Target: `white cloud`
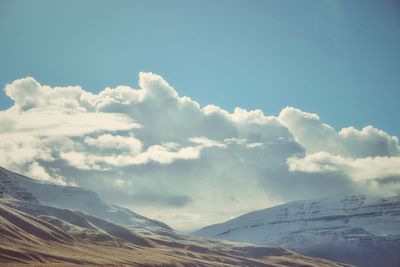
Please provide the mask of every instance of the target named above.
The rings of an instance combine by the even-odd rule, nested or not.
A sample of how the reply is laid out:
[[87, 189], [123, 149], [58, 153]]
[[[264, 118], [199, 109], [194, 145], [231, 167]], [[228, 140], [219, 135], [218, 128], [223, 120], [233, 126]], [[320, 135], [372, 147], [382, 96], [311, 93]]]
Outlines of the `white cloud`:
[[99, 170], [106, 171], [113, 167], [122, 167], [132, 165], [140, 165], [145, 164], [151, 161], [160, 164], [169, 164], [176, 160], [188, 160], [199, 159], [201, 151], [205, 148], [215, 147], [224, 148], [225, 145], [209, 139], [200, 137], [190, 138], [189, 140], [197, 145], [182, 147], [175, 143], [169, 143], [158, 145], [152, 145], [145, 151], [141, 152], [141, 146], [136, 138], [106, 135], [102, 135], [96, 139], [90, 138], [84, 138], [84, 143], [102, 148], [124, 149], [128, 148], [128, 151], [108, 154], [104, 153], [87, 153], [85, 150], [80, 152], [76, 151], [65, 152], [61, 153], [60, 157], [68, 162], [70, 165], [83, 170]]
[[62, 185], [75, 185], [74, 183], [66, 182], [63, 177], [53, 174], [55, 175], [50, 176], [42, 166], [36, 162], [33, 162], [28, 168], [26, 172], [24, 173], [30, 177], [34, 178], [38, 180], [49, 182]]
[[318, 114], [304, 112], [298, 109], [287, 107], [280, 112], [278, 119], [286, 126], [308, 153], [312, 153], [324, 151], [337, 155], [356, 157], [381, 156], [400, 156], [400, 148], [397, 136], [391, 136], [386, 133], [371, 126], [368, 126], [359, 131], [353, 127], [345, 128], [338, 132], [333, 128], [327, 124], [321, 122]]
[[[282, 201], [355, 191], [372, 191], [378, 194], [394, 193], [398, 185], [389, 187], [387, 177], [400, 176], [400, 150], [397, 138], [370, 126], [360, 130], [350, 127], [338, 131], [321, 121], [318, 115], [287, 107], [277, 116], [267, 116], [260, 110], [248, 110], [237, 108], [230, 112], [213, 105], [202, 106], [188, 97], [182, 97], [165, 81], [160, 76], [150, 73], [139, 73], [139, 89], [122, 86], [104, 89], [97, 94], [90, 93], [78, 86], [66, 87], [51, 87], [40, 84], [32, 78], [19, 79], [6, 86], [5, 93], [16, 103], [10, 109], [0, 112], [0, 164], [39, 179], [61, 183], [74, 183], [94, 190], [110, 200], [152, 217], [158, 216], [169, 223], [187, 229], [207, 223], [216, 222], [247, 211], [264, 207]], [[195, 225], [190, 223], [193, 218], [199, 218]], [[160, 209], [160, 202], [165, 205]]]
[[288, 159], [289, 170], [293, 172], [297, 171], [311, 173], [338, 172], [344, 172], [356, 181], [362, 181], [372, 179], [384, 179], [393, 176], [400, 176], [400, 157], [381, 157], [379, 156], [375, 157], [355, 158], [332, 155], [326, 152], [318, 152], [302, 158], [293, 157]]
[[3, 125], [0, 134], [22, 134], [26, 133], [27, 136], [82, 136], [91, 133], [108, 131], [106, 132], [125, 131], [141, 127], [126, 116], [121, 114], [95, 113], [87, 113], [72, 111], [68, 111], [52, 110], [50, 106], [48, 110], [32, 110], [24, 112], [17, 112], [12, 110], [0, 112], [0, 123]]
[[229, 144], [233, 144], [242, 145], [247, 143], [247, 140], [242, 138], [242, 139], [231, 137], [233, 138], [226, 138], [224, 141], [224, 143]]
[[211, 140], [205, 137], [192, 137], [194, 138], [189, 138], [189, 141], [193, 143], [197, 144], [201, 147], [216, 147], [225, 148], [226, 146], [226, 145], [220, 142], [213, 140]]
[[84, 142], [85, 144], [97, 147], [101, 149], [113, 149], [127, 151], [132, 154], [136, 154], [142, 151], [142, 145], [141, 141], [134, 137], [128, 136], [127, 137], [123, 136], [107, 134], [104, 134], [97, 137], [98, 138], [85, 137]]
[[52, 88], [48, 86], [41, 86], [33, 77], [28, 77], [26, 78], [16, 80], [10, 84], [7, 84], [4, 90], [5, 92], [15, 103], [14, 109], [22, 111], [26, 111], [31, 109], [52, 106], [60, 108], [83, 111], [89, 111], [85, 107], [91, 105], [86, 101], [90, 101], [94, 97], [91, 93], [84, 91], [80, 86], [62, 87], [58, 87]]
[[262, 143], [249, 143], [251, 144], [247, 144], [246, 147], [249, 148], [261, 148], [265, 145]]
[[347, 148], [348, 154], [356, 157], [375, 156], [400, 156], [400, 149], [398, 139], [396, 136], [391, 136], [385, 132], [377, 129], [371, 126], [366, 126], [362, 130], [358, 130], [352, 127], [344, 128], [338, 133], [338, 135], [341, 141], [341, 145]]

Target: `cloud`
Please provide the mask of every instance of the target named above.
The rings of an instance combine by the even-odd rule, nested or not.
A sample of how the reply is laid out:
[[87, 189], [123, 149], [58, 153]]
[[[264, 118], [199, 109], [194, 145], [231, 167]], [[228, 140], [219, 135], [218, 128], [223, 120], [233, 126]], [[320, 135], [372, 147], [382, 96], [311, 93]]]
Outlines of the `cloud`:
[[373, 179], [382, 179], [394, 176], [400, 176], [400, 157], [382, 157], [378, 156], [376, 157], [354, 158], [338, 156], [332, 155], [326, 152], [319, 152], [307, 156], [303, 158], [298, 158], [294, 157], [288, 159], [289, 170], [293, 172], [300, 171], [300, 172], [313, 173], [342, 172], [346, 173], [356, 181], [359, 181]]
[[23, 134], [40, 137], [46, 136], [81, 136], [92, 133], [99, 132], [108, 132], [125, 131], [141, 127], [139, 125], [126, 116], [121, 114], [95, 113], [78, 112], [73, 110], [52, 110], [50, 106], [48, 110], [32, 110], [25, 112], [19, 112], [12, 110], [0, 112], [0, 123], [6, 126], [0, 130], [2, 134], [14, 135]]
[[166, 195], [162, 193], [158, 192], [145, 192], [141, 192], [135, 193], [131, 195], [131, 201], [136, 205], [144, 205], [163, 207], [179, 207], [177, 208], [183, 207], [188, 204], [193, 201], [192, 200], [190, 196], [184, 195], [180, 195], [176, 194], [172, 195]]
[[88, 111], [85, 107], [90, 107], [89, 101], [94, 98], [91, 93], [84, 91], [80, 86], [68, 87], [58, 87], [52, 88], [48, 86], [41, 86], [33, 77], [28, 77], [26, 78], [16, 80], [10, 84], [7, 84], [4, 90], [7, 96], [9, 96], [15, 102], [14, 109], [22, 111], [27, 111], [36, 108], [52, 106], [73, 110]]
[[338, 132], [333, 128], [327, 124], [321, 122], [318, 114], [304, 112], [298, 109], [288, 107], [283, 109], [279, 115], [279, 120], [286, 126], [308, 153], [313, 153], [323, 151], [336, 155], [355, 157], [386, 156], [400, 156], [400, 148], [397, 136], [391, 136], [385, 132], [377, 129], [371, 126], [367, 126], [361, 130], [358, 130], [353, 127], [344, 128]]
[[26, 174], [30, 177], [34, 177], [39, 180], [53, 183], [63, 185], [74, 185], [76, 184], [70, 182], [66, 182], [63, 177], [60, 176], [55, 173], [52, 174], [54, 175], [49, 175], [43, 167], [37, 162], [33, 162], [27, 169]]
[[160, 219], [182, 229], [190, 229], [229, 218], [251, 210], [263, 208], [284, 201], [335, 194], [357, 192], [368, 192], [381, 195], [394, 194], [399, 190], [400, 152], [398, 138], [371, 126], [359, 130], [352, 127], [344, 128], [338, 131], [320, 120], [317, 114], [309, 113], [290, 107], [284, 108], [278, 116], [267, 116], [260, 110], [249, 110], [237, 108], [230, 112], [214, 105], [201, 106], [189, 97], [181, 96], [160, 76], [150, 73], [139, 73], [139, 89], [123, 86], [105, 89], [96, 94], [89, 92], [78, 86], [54, 87], [42, 85], [31, 77], [20, 79], [5, 86], [5, 94], [15, 102], [11, 109], [0, 111], [0, 164], [38, 179], [64, 184], [75, 184], [94, 190], [109, 201], [129, 207], [145, 215]]
[[[180, 145], [175, 143], [163, 143], [160, 145], [153, 145], [148, 147], [146, 151], [141, 151], [141, 142], [135, 138], [130, 137], [112, 136], [108, 134], [100, 136], [96, 139], [86, 137], [83, 142], [88, 145], [100, 148], [101, 150], [94, 153], [89, 153], [86, 147], [82, 148], [86, 149], [82, 151], [74, 151], [64, 152], [60, 154], [60, 158], [64, 159], [69, 165], [84, 170], [101, 170], [106, 171], [113, 167], [122, 167], [132, 165], [140, 165], [145, 164], [151, 161], [161, 164], [169, 164], [176, 160], [190, 160], [199, 158], [201, 152], [204, 148], [217, 147], [223, 148], [225, 145], [215, 141], [203, 137], [189, 138], [190, 142], [197, 144], [193, 146], [180, 147]], [[105, 147], [112, 150], [108, 153], [104, 151]]]
[[142, 145], [141, 141], [136, 138], [132, 136], [125, 136], [113, 135], [109, 134], [104, 134], [97, 137], [98, 138], [85, 137], [84, 142], [85, 144], [96, 147], [100, 149], [105, 149], [105, 150], [109, 149], [114, 150], [126, 151], [132, 154], [138, 154], [142, 149]]

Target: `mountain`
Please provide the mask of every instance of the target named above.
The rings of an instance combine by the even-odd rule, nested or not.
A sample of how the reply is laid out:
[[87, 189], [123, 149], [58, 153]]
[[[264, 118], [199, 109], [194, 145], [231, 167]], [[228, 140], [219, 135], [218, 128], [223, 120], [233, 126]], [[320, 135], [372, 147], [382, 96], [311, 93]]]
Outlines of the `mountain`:
[[[135, 266], [311, 266], [334, 267], [343, 266], [332, 262], [306, 257], [281, 248], [252, 246], [234, 243], [210, 241], [199, 239], [175, 241], [177, 240], [150, 239], [139, 235], [126, 228], [92, 217], [86, 217], [82, 214], [59, 209], [53, 213], [64, 212], [63, 217], [68, 219], [69, 223], [52, 216], [47, 217], [43, 216], [36, 217], [0, 203], [0, 266], [16, 266], [16, 264], [46, 264], [60, 266], [71, 266], [71, 264], [90, 265]], [[38, 204], [32, 204], [37, 208], [45, 210], [49, 208]]]
[[349, 266], [320, 259], [310, 258], [282, 248], [265, 246], [260, 246], [207, 239], [178, 233], [163, 223], [146, 218], [127, 209], [105, 203], [93, 192], [78, 187], [62, 186], [37, 181], [1, 168], [0, 173], [0, 266], [14, 266], [21, 263], [28, 264], [47, 264], [61, 266], [69, 266], [73, 264], [95, 265], [162, 266], [324, 266], [328, 267]]
[[262, 245], [270, 245], [279, 246], [290, 249], [305, 255], [323, 258], [353, 264], [357, 266], [370, 267], [382, 266], [391, 267], [400, 266], [400, 196], [384, 198], [370, 197], [363, 195], [345, 195], [319, 199], [293, 202], [249, 213], [220, 224], [212, 225], [198, 230], [194, 234], [200, 236], [233, 241], [246, 242]]
[[35, 180], [0, 167], [0, 196], [6, 197], [10, 196], [16, 199], [32, 202], [38, 202], [56, 207], [82, 211], [97, 217], [122, 225], [137, 229], [143, 229], [158, 232], [171, 231], [172, 229], [167, 225], [161, 222], [147, 218], [135, 213], [128, 209], [107, 203], [100, 199], [95, 192], [78, 187], [70, 186], [64, 186], [42, 182]]

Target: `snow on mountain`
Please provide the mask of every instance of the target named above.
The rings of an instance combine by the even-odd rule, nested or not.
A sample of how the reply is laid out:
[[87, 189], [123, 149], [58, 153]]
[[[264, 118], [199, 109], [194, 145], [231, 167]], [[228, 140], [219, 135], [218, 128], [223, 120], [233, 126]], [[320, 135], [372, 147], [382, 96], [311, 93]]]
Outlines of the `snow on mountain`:
[[81, 212], [48, 206], [38, 203], [24, 201], [11, 198], [0, 198], [0, 266], [18, 266], [22, 264], [37, 265], [45, 264], [51, 266], [91, 265], [112, 266], [218, 266], [224, 267], [249, 266], [281, 267], [286, 266], [333, 267], [351, 267], [329, 261], [306, 257], [285, 249], [274, 247], [265, 247], [220, 241], [213, 241], [197, 238], [178, 240], [167, 239], [160, 236], [147, 237], [125, 227]]
[[107, 203], [100, 199], [95, 192], [78, 187], [70, 186], [62, 186], [38, 181], [21, 175], [0, 167], [0, 197], [7, 198], [7, 197], [30, 202], [39, 202], [46, 205], [62, 208], [80, 211], [118, 224], [137, 229], [144, 229], [153, 232], [174, 232], [169, 226], [161, 222], [144, 217], [131, 211], [131, 210]]
[[370, 197], [363, 195], [344, 195], [315, 200], [297, 201], [249, 213], [220, 224], [212, 225], [198, 230], [193, 234], [227, 240], [279, 246], [291, 249], [302, 254], [340, 261], [362, 266], [400, 266], [400, 196], [386, 198]]
[[151, 220], [125, 209], [105, 203], [93, 192], [78, 187], [60, 186], [37, 181], [0, 168], [0, 265], [22, 263], [33, 264], [55, 264], [63, 266], [72, 264], [126, 266], [282, 266], [302, 266], [329, 267], [350, 266], [304, 256], [282, 248], [235, 243], [225, 241], [213, 240], [177, 233], [163, 223]]

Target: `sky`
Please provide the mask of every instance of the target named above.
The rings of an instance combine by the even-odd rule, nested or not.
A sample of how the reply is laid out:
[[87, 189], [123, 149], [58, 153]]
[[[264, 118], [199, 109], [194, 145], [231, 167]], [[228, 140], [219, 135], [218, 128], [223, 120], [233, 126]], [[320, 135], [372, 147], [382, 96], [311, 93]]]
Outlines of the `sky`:
[[398, 111], [400, 75], [400, 29], [399, 5], [394, 1], [103, 1], [0, 1], [0, 83], [5, 88], [0, 94], [0, 165], [40, 180], [92, 189], [108, 201], [124, 206], [149, 217], [161, 220], [182, 231], [190, 231], [209, 224], [223, 221], [246, 212], [293, 200], [347, 193], [362, 193], [374, 195], [391, 195], [400, 193], [400, 159]]
[[[57, 86], [79, 85], [93, 92], [98, 92], [108, 86], [125, 85], [135, 85], [139, 71], [149, 71], [162, 75], [183, 95], [191, 96], [203, 105], [212, 103], [231, 111], [237, 106], [252, 109], [258, 108], [271, 115], [277, 115], [284, 106], [294, 106], [310, 112], [316, 112], [337, 129], [351, 125], [362, 127], [371, 124], [384, 129], [394, 135], [400, 136], [400, 123], [393, 123], [400, 94], [400, 52], [400, 9], [398, 1], [334, 1], [328, 0], [272, 1], [266, 0], [234, 1], [186, 1], [180, 0], [158, 1], [92, 1], [0, 0], [0, 86], [19, 78], [31, 76], [46, 84]], [[0, 97], [0, 107], [9, 107], [12, 103], [3, 93]]]

